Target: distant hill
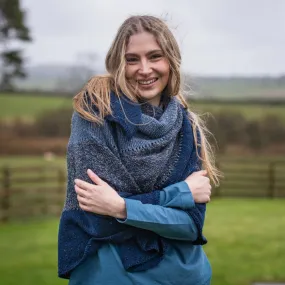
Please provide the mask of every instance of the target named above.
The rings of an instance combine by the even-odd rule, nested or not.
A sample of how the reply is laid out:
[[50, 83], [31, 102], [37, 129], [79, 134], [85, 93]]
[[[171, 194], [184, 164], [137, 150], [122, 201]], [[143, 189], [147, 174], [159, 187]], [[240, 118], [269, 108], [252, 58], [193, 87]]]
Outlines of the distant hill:
[[[216, 98], [225, 99], [284, 99], [285, 101], [285, 75], [278, 77], [206, 77], [198, 76], [192, 77], [186, 74], [185, 73], [184, 78], [186, 95], [192, 97], [199, 98], [218, 99]], [[44, 65], [32, 66], [27, 68], [28, 76], [25, 80], [17, 81], [17, 87], [21, 89], [36, 89], [48, 91], [76, 91], [81, 88], [86, 81], [94, 74], [103, 74], [105, 70], [97, 71], [92, 70], [84, 66], [58, 65]]]
[[210, 98], [245, 99], [285, 99], [285, 76], [275, 77], [198, 77], [190, 78], [186, 76], [186, 86], [190, 86], [194, 97]]
[[[56, 91], [60, 90], [64, 88], [68, 88], [68, 86], [73, 85], [74, 81], [80, 85], [83, 80], [86, 80], [96, 72], [84, 66], [62, 65], [55, 65], [45, 65], [31, 66], [26, 69], [28, 77], [23, 80], [19, 80], [16, 82], [16, 86], [21, 89], [36, 89], [48, 91]], [[82, 76], [87, 78], [82, 79]]]

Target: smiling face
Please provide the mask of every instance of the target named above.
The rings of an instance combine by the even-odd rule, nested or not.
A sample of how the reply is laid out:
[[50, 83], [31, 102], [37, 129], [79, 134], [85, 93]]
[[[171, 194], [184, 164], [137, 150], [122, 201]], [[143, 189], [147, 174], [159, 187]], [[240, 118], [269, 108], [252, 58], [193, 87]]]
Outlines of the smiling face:
[[146, 32], [141, 32], [130, 37], [129, 42], [126, 48], [125, 61], [126, 59], [126, 77], [128, 82], [137, 90], [139, 97], [152, 104], [158, 106], [160, 102], [161, 94], [168, 83], [170, 71], [169, 63], [157, 42], [153, 34]]

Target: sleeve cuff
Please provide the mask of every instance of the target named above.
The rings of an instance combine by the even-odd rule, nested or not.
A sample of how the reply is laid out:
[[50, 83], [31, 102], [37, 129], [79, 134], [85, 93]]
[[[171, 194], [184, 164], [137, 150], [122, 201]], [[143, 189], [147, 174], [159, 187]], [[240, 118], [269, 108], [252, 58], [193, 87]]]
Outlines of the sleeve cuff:
[[180, 208], [186, 210], [191, 208], [195, 206], [195, 203], [192, 194], [188, 185], [185, 181], [181, 181], [181, 182], [176, 183], [166, 187], [161, 191], [160, 196], [160, 204], [161, 206], [170, 207], [175, 207]]
[[135, 213], [139, 210], [142, 204], [141, 202], [137, 200], [129, 199], [125, 198], [126, 207], [126, 211], [127, 217], [125, 219], [121, 219], [117, 218], [116, 220], [120, 223], [126, 223], [126, 224], [130, 221], [138, 220], [136, 219], [138, 218]]

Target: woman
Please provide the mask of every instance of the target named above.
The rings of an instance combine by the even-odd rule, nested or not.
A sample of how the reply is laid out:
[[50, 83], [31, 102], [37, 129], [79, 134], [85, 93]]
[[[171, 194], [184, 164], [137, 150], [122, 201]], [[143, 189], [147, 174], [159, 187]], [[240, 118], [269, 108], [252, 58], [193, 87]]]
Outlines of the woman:
[[207, 242], [202, 233], [205, 214], [205, 203], [210, 201], [211, 187], [208, 175], [214, 183], [218, 183], [218, 173], [212, 162], [208, 144], [195, 115], [187, 110], [187, 105], [181, 94], [180, 75], [181, 56], [176, 40], [164, 22], [153, 16], [135, 16], [127, 19], [119, 29], [106, 58], [107, 75], [92, 78], [74, 100], [75, 111], [72, 120], [72, 130], [67, 152], [68, 172], [68, 183], [66, 200], [60, 223], [59, 234], [59, 276], [70, 279], [70, 285], [83, 284], [164, 284], [195, 285], [210, 284], [211, 267], [201, 246]]

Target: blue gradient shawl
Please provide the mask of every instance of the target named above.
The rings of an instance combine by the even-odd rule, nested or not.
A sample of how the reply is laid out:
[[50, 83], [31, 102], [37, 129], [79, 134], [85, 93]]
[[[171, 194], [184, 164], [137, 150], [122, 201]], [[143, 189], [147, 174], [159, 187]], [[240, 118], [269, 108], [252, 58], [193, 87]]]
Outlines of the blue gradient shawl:
[[[121, 196], [139, 200], [143, 203], [159, 204], [160, 189], [172, 184], [182, 181], [193, 172], [201, 169], [201, 162], [198, 157], [194, 143], [193, 130], [187, 112], [175, 98], [171, 98], [164, 110], [157, 108], [152, 110], [157, 114], [150, 114], [150, 104], [142, 105], [133, 103], [125, 96], [118, 97], [112, 91], [111, 96], [111, 105], [113, 114], [106, 117], [103, 126], [97, 126], [81, 118], [77, 113], [73, 113], [72, 124], [72, 129], [67, 152], [68, 179], [66, 200], [60, 221], [58, 239], [58, 277], [69, 278], [71, 271], [90, 256], [96, 253], [102, 244], [107, 242], [116, 244], [122, 263], [126, 270], [135, 271], [142, 271], [154, 267], [162, 260], [168, 245], [168, 240], [159, 236], [153, 232], [125, 225], [111, 217], [98, 215], [82, 211], [79, 207], [74, 188], [74, 179], [78, 178], [92, 183], [86, 173], [88, 168], [92, 169], [96, 174], [112, 186]], [[202, 233], [206, 208], [205, 204], [195, 204], [194, 208], [184, 209], [194, 221], [198, 230], [198, 239], [191, 244], [202, 245], [207, 242]]]

